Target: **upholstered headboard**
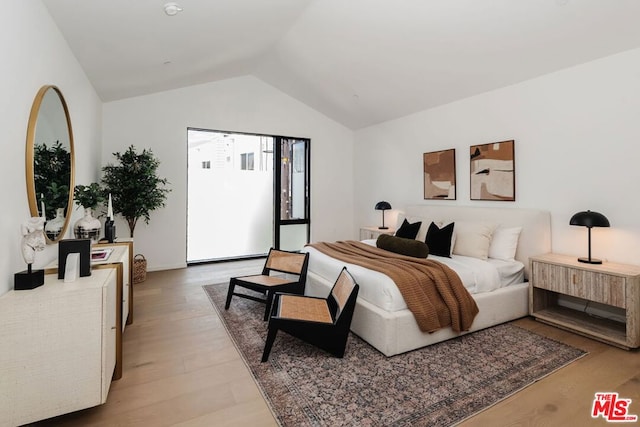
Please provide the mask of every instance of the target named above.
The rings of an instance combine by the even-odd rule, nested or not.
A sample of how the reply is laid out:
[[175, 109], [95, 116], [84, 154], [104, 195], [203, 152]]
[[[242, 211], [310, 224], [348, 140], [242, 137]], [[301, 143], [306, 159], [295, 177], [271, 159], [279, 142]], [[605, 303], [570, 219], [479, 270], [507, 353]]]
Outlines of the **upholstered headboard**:
[[459, 206], [427, 205], [408, 205], [403, 215], [409, 219], [414, 218], [420, 218], [426, 221], [485, 221], [499, 224], [506, 227], [522, 227], [515, 258], [525, 265], [525, 277], [529, 278], [529, 257], [551, 252], [551, 234], [550, 213], [547, 211], [532, 209]]

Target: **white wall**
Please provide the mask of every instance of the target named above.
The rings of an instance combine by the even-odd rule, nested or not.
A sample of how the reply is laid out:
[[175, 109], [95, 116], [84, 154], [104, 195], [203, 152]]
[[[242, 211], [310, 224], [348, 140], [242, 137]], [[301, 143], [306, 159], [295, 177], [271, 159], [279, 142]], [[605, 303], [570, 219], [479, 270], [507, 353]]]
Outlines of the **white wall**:
[[[611, 221], [610, 229], [593, 229], [593, 256], [620, 262], [640, 264], [640, 198], [636, 194], [640, 176], [640, 49], [626, 52], [549, 75], [358, 131], [355, 137], [355, 164], [356, 226], [380, 223], [380, 213], [372, 209], [377, 200], [387, 200], [397, 210], [408, 204], [429, 203], [539, 208], [549, 210], [552, 216], [552, 244], [554, 252], [586, 256], [587, 232], [585, 228], [569, 226], [569, 219], [576, 212], [589, 209], [603, 213]], [[516, 175], [516, 202], [471, 202], [469, 196], [469, 146], [509, 139], [515, 139]], [[457, 184], [457, 201], [423, 201], [422, 153], [449, 148], [456, 148]]]
[[[114, 162], [112, 152], [123, 151], [132, 143], [137, 149], [150, 148], [160, 160], [159, 175], [169, 180], [172, 191], [169, 195], [166, 207], [152, 213], [150, 224], [139, 223], [135, 231], [135, 251], [146, 256], [149, 270], [185, 267], [186, 253], [187, 127], [311, 138], [312, 240], [335, 240], [353, 237], [353, 132], [254, 77], [241, 77], [232, 79], [107, 103], [103, 107], [103, 163]], [[126, 224], [120, 220], [116, 224], [119, 236], [129, 232]], [[234, 209], [234, 206], [211, 206], [220, 209]]]
[[[69, 108], [76, 144], [76, 180], [80, 182], [97, 179], [100, 151], [101, 103], [94, 90], [44, 6], [39, 0], [2, 0], [2, 12], [0, 16], [0, 60], [2, 64], [0, 68], [0, 120], [2, 156], [0, 156], [0, 176], [3, 212], [0, 216], [0, 278], [0, 295], [13, 288], [13, 274], [27, 268], [20, 253], [20, 225], [30, 217], [26, 192], [25, 173], [25, 147], [27, 124], [33, 99], [41, 86], [48, 84], [55, 84], [61, 89]], [[34, 267], [38, 268], [49, 263], [57, 257], [57, 245], [49, 245], [45, 251], [37, 253]]]

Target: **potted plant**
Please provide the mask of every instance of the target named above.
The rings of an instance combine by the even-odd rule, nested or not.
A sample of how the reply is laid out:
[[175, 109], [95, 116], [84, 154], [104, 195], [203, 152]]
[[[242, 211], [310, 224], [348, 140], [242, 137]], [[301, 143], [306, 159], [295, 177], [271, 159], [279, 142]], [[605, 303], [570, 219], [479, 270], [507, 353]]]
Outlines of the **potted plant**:
[[[127, 222], [130, 232], [130, 237], [133, 238], [136, 225], [140, 218], [144, 218], [145, 223], [149, 223], [151, 212], [165, 206], [165, 201], [170, 189], [166, 188], [168, 180], [157, 176], [157, 170], [160, 163], [155, 157], [150, 149], [144, 149], [139, 154], [132, 144], [124, 153], [117, 152], [113, 153], [117, 160], [117, 164], [109, 164], [102, 168], [103, 173], [102, 182], [105, 188], [105, 194], [111, 195], [114, 214], [120, 214]], [[134, 283], [138, 283], [144, 280], [146, 276], [146, 258], [139, 259], [137, 254], [134, 263]]]
[[99, 183], [94, 182], [87, 186], [81, 185], [74, 186], [74, 199], [76, 203], [84, 208], [84, 216], [75, 223], [74, 230], [76, 238], [90, 238], [93, 242], [97, 242], [100, 236], [101, 226], [100, 221], [92, 216], [92, 212], [99, 204], [103, 203], [105, 199], [104, 194], [104, 190]]

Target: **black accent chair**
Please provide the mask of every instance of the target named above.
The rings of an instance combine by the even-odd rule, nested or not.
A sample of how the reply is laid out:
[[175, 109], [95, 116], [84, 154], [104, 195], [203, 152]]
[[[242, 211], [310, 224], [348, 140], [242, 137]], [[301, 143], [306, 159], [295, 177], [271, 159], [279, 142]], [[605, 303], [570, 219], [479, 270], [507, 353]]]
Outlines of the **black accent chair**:
[[[232, 297], [236, 296], [260, 302], [265, 303], [264, 320], [268, 319], [275, 291], [299, 294], [304, 294], [308, 265], [309, 253], [290, 252], [271, 248], [264, 266], [262, 274], [231, 278], [229, 284], [225, 307], [225, 311], [229, 308]], [[256, 296], [249, 294], [235, 292], [236, 285], [258, 293], [263, 296]], [[270, 275], [272, 271], [297, 276], [293, 278]]]
[[344, 356], [345, 350], [357, 297], [359, 286], [344, 267], [340, 273], [327, 298], [283, 294], [279, 293], [275, 295], [273, 307], [268, 326], [268, 332], [262, 358], [262, 363], [267, 361], [278, 330], [280, 330], [318, 347], [339, 358]]

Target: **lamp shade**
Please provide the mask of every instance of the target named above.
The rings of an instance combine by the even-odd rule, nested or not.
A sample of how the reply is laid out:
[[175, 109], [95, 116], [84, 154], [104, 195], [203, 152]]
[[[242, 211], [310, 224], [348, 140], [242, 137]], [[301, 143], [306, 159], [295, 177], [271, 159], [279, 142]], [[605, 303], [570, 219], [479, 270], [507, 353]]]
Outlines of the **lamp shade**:
[[600, 213], [588, 210], [579, 212], [573, 215], [570, 220], [570, 225], [583, 226], [590, 228], [593, 227], [610, 227], [609, 221], [604, 215]]
[[392, 208], [390, 204], [388, 202], [384, 201], [381, 201], [375, 204], [375, 210], [388, 210]]

